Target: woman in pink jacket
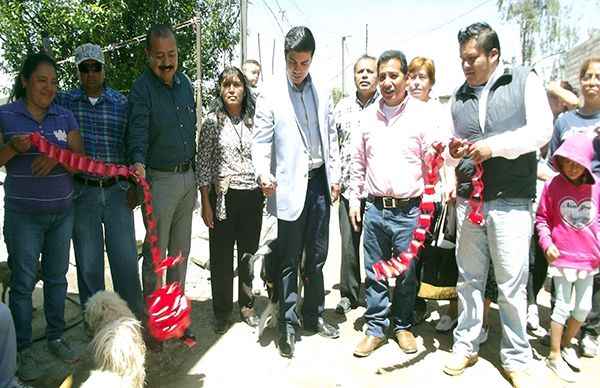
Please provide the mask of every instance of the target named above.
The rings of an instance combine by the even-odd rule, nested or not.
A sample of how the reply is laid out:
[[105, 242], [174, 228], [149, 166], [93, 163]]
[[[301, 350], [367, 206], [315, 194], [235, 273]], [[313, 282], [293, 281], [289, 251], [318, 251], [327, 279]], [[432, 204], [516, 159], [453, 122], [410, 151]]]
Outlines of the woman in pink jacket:
[[[577, 332], [591, 309], [593, 275], [597, 273], [600, 259], [598, 212], [600, 204], [600, 186], [591, 170], [591, 161], [593, 157], [593, 147], [589, 137], [580, 133], [574, 133], [566, 139], [553, 155], [553, 162], [556, 169], [560, 174], [546, 182], [537, 211], [537, 230], [539, 234], [539, 242], [549, 264], [548, 274], [554, 278], [556, 303], [551, 315], [551, 351], [545, 363], [562, 379], [569, 382], [575, 381], [573, 370], [579, 371], [580, 364], [575, 349], [571, 347], [571, 340]], [[575, 307], [571, 312], [570, 303], [573, 289], [575, 293]]]

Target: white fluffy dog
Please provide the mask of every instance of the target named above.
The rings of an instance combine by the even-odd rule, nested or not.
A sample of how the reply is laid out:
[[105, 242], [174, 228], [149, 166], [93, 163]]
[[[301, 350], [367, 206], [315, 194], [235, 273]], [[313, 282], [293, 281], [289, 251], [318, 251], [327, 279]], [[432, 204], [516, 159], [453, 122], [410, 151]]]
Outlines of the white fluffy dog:
[[105, 387], [118, 388], [125, 387], [140, 388], [144, 386], [145, 374], [144, 366], [146, 349], [142, 336], [140, 323], [135, 317], [123, 299], [113, 292], [99, 291], [90, 298], [86, 304], [85, 318], [95, 336], [90, 344], [93, 351], [93, 357], [96, 370], [92, 371], [89, 378], [82, 386], [86, 388]]

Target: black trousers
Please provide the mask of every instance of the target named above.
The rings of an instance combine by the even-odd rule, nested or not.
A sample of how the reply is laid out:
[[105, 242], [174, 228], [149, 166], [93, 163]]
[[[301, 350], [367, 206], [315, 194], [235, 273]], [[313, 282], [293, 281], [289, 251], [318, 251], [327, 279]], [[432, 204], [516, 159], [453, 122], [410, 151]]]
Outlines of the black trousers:
[[279, 328], [282, 333], [294, 333], [299, 324], [299, 319], [295, 311], [298, 298], [298, 282], [297, 277], [299, 265], [303, 254], [306, 254], [302, 276], [304, 287], [304, 299], [302, 305], [301, 312], [304, 323], [314, 323], [322, 315], [324, 308], [324, 292], [323, 267], [325, 263], [328, 251], [330, 210], [331, 202], [324, 168], [321, 168], [315, 177], [309, 179], [303, 211], [297, 220], [292, 221], [278, 220], [279, 273], [280, 277], [279, 300]]
[[254, 254], [258, 248], [262, 223], [262, 213], [264, 197], [259, 189], [253, 190], [240, 190], [228, 189], [225, 199], [227, 218], [221, 221], [216, 219], [216, 195], [212, 188], [209, 196], [214, 215], [214, 228], [209, 229], [209, 233], [211, 284], [214, 316], [218, 319], [227, 319], [231, 314], [233, 307], [233, 285], [234, 269], [233, 262], [234, 244], [237, 244], [238, 274], [238, 303], [242, 316], [254, 315], [254, 297], [252, 293], [252, 280], [249, 267], [238, 265], [244, 253]]
[[548, 264], [544, 254], [538, 242], [539, 238], [536, 230], [531, 240], [531, 245], [529, 255], [529, 275], [527, 287], [527, 295], [528, 305], [532, 304], [536, 304], [537, 295], [543, 286], [547, 275]]
[[[360, 261], [360, 239], [362, 232], [362, 228], [357, 232], [353, 230], [349, 216], [349, 201], [340, 195], [339, 212], [339, 220], [341, 239], [341, 256], [340, 279], [340, 293], [342, 298], [347, 297], [352, 305], [358, 305], [359, 291], [361, 282]], [[365, 200], [361, 200], [361, 215], [364, 214], [364, 210]]]

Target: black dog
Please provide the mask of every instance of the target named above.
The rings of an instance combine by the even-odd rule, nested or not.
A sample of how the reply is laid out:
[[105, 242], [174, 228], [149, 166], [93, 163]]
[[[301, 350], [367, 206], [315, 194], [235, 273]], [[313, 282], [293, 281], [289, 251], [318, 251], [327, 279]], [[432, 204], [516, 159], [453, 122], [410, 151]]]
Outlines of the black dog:
[[[242, 264], [249, 266], [251, 276], [254, 277], [254, 270], [256, 262], [261, 260], [260, 271], [260, 276], [266, 286], [269, 302], [266, 308], [261, 314], [258, 329], [258, 335], [261, 336], [266, 325], [272, 328], [276, 327], [278, 315], [279, 292], [280, 282], [278, 244], [277, 239], [273, 239], [264, 245], [253, 255], [246, 253], [242, 259]], [[298, 282], [298, 302], [295, 310], [299, 311], [302, 301], [301, 297], [303, 285], [301, 273], [304, 267], [304, 254], [300, 264]]]

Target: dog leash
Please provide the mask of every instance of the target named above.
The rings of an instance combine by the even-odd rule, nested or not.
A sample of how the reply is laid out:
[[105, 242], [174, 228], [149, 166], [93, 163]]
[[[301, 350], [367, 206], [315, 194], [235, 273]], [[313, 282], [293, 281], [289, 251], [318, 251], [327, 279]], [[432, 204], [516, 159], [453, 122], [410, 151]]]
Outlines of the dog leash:
[[[438, 172], [444, 162], [442, 155], [445, 145], [436, 141], [432, 146], [434, 150], [434, 154], [426, 165], [425, 184], [424, 190], [419, 207], [420, 212], [415, 229], [413, 232], [413, 237], [406, 251], [386, 261], [381, 260], [373, 265], [373, 269], [376, 279], [383, 280], [393, 277], [397, 277], [404, 273], [411, 263], [414, 258], [418, 259], [418, 254], [425, 241], [430, 229], [435, 207], [433, 196], [435, 193], [435, 185], [440, 177]], [[480, 162], [474, 161], [475, 167], [475, 172], [472, 178], [473, 189], [470, 195], [469, 203], [472, 209], [467, 218], [475, 225], [484, 226], [484, 218], [481, 213], [481, 209], [483, 201], [483, 180], [482, 182], [483, 168]], [[472, 143], [468, 142], [468, 147], [471, 147]]]
[[66, 149], [63, 149], [43, 138], [39, 131], [30, 135], [30, 141], [42, 153], [68, 167], [84, 173], [116, 178], [120, 176], [137, 183], [142, 187], [144, 195], [142, 211], [146, 222], [151, 255], [155, 273], [158, 277], [157, 289], [146, 299], [149, 312], [149, 319], [148, 323], [150, 335], [162, 341], [174, 338], [181, 338], [187, 346], [193, 345], [188, 343], [189, 337], [185, 337], [185, 331], [191, 323], [190, 315], [191, 307], [189, 300], [182, 291], [180, 285], [176, 282], [162, 286], [162, 277], [165, 270], [181, 263], [184, 259], [180, 251], [176, 257], [169, 256], [163, 260], [158, 242], [157, 224], [148, 183], [131, 167], [98, 161]]

